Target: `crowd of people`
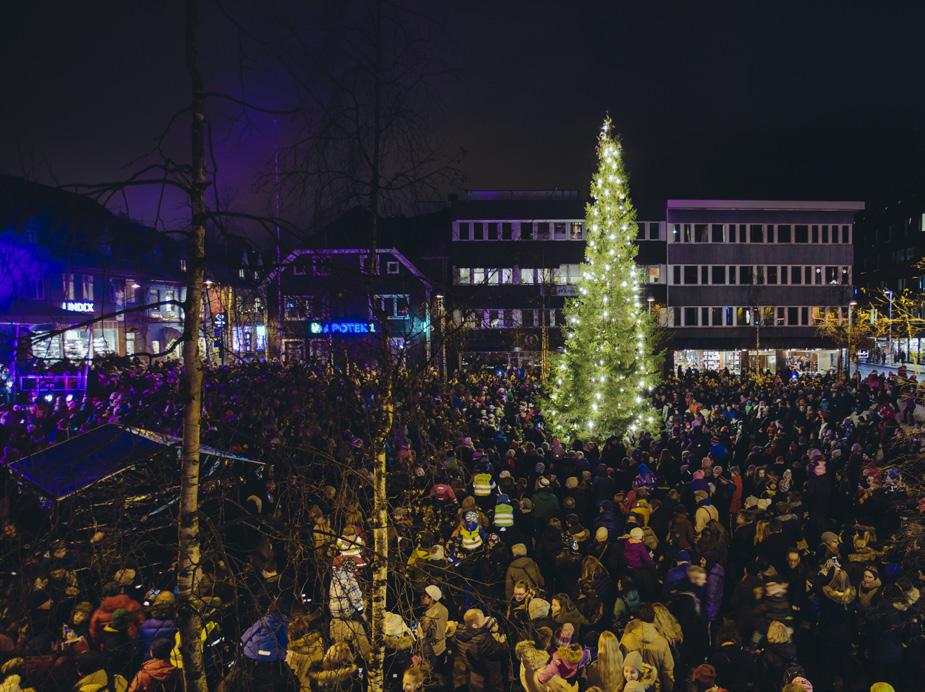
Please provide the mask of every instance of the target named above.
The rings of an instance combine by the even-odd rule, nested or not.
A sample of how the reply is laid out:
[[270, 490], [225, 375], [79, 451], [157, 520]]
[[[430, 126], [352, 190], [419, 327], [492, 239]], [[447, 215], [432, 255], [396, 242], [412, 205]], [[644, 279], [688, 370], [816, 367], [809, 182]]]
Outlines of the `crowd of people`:
[[[918, 495], [922, 432], [902, 421], [906, 397], [894, 376], [739, 376], [724, 372], [677, 372], [650, 394], [660, 424], [633, 439], [565, 440], [545, 430], [540, 382], [530, 369], [479, 369], [441, 382], [433, 372], [399, 379], [393, 389], [394, 419], [385, 443], [390, 507], [387, 610], [384, 621], [385, 677], [389, 690], [673, 690], [750, 692], [921, 689], [925, 649], [920, 591], [925, 574], [919, 534], [924, 503]], [[203, 442], [267, 462], [258, 474], [203, 486], [201, 494], [215, 534], [204, 548], [203, 576], [195, 599], [203, 619], [209, 689], [364, 690], [378, 643], [371, 638], [372, 515], [371, 453], [383, 419], [381, 375], [372, 369], [253, 363], [205, 371]], [[16, 518], [25, 491], [5, 474], [0, 543], [0, 690], [183, 690], [172, 564], [131, 551], [133, 526], [94, 526], [77, 534], [60, 525], [25, 527]], [[0, 409], [0, 438], [5, 464], [105, 422], [180, 433], [181, 406], [176, 365], [103, 365], [95, 371], [86, 397], [23, 402]]]

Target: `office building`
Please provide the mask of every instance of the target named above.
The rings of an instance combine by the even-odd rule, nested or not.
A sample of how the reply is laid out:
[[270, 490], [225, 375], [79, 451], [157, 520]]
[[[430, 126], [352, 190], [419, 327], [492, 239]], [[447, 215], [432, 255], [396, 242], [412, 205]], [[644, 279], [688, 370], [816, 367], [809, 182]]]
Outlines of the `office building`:
[[[465, 327], [453, 350], [459, 364], [496, 363], [539, 363], [544, 349], [553, 350], [563, 346], [563, 309], [567, 298], [577, 295], [577, 282], [584, 256], [585, 241], [584, 232], [585, 201], [573, 190], [539, 190], [517, 191], [472, 190], [461, 200], [454, 200], [450, 207], [451, 222], [448, 264], [452, 283], [448, 300], [455, 322]], [[663, 300], [665, 276], [664, 222], [640, 222], [638, 263], [644, 265], [648, 294], [655, 300]]]
[[814, 325], [829, 313], [846, 320], [849, 302], [853, 299], [853, 227], [855, 214], [865, 208], [861, 202], [756, 201], [752, 200], [668, 200], [666, 210], [668, 287], [666, 325], [670, 331], [674, 365], [738, 370], [746, 366], [775, 370], [787, 362], [803, 362], [823, 371], [837, 366], [838, 352], [819, 335]]

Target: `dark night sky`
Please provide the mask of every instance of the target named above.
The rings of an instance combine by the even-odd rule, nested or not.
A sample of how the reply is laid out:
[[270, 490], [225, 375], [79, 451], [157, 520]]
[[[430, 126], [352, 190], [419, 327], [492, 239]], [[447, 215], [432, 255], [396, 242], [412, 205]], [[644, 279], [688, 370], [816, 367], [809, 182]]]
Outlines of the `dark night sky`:
[[[585, 189], [593, 167], [593, 140], [603, 112], [609, 110], [623, 135], [635, 197], [643, 212], [660, 209], [666, 197], [714, 197], [870, 199], [921, 183], [925, 141], [922, 29], [925, 12], [920, 4], [854, 2], [738, 3], [472, 1], [447, 8], [444, 62], [454, 70], [440, 87], [443, 105], [433, 128], [445, 143], [465, 148], [466, 187], [561, 187]], [[21, 175], [25, 169], [42, 181], [98, 180], [124, 177], [124, 164], [145, 148], [186, 94], [182, 46], [183, 3], [97, 1], [88, 3], [4, 3], [2, 22], [7, 31], [0, 49], [5, 85], [0, 111], [0, 172]], [[270, 117], [255, 116], [242, 123], [230, 114], [217, 146], [222, 159], [222, 194], [247, 198], [256, 208], [266, 201], [252, 189], [255, 171], [263, 170], [276, 137]], [[212, 10], [205, 12], [209, 36], [205, 76], [217, 88], [236, 89], [238, 56], [233, 32]], [[270, 105], [286, 105], [287, 80], [270, 69], [248, 77], [248, 95]], [[285, 1], [260, 6], [279, 18], [287, 13]], [[145, 218], [150, 210], [133, 207], [132, 214]]]

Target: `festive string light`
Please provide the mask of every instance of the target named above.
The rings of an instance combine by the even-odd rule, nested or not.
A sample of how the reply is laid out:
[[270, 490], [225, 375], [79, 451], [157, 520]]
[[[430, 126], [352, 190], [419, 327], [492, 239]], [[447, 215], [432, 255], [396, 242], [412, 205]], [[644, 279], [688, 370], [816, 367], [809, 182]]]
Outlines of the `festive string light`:
[[640, 283], [644, 275], [635, 267], [637, 224], [633, 207], [629, 199], [627, 178], [611, 123], [608, 119], [602, 127], [598, 141], [598, 170], [592, 178], [592, 201], [586, 213], [586, 250], [577, 296], [566, 303], [566, 347], [554, 366], [557, 376], [553, 393], [559, 404], [549, 408], [551, 428], [561, 433], [584, 431], [601, 435], [634, 433], [653, 421], [645, 396], [649, 378], [659, 371], [654, 359], [647, 349], [645, 335], [650, 325], [640, 299]]

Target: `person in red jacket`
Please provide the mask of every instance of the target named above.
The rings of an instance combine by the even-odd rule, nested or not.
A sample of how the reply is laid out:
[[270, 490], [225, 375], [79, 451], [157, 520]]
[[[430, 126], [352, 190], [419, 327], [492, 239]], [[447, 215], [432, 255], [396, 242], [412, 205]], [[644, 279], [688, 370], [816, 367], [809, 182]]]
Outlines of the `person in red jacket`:
[[179, 670], [170, 663], [171, 651], [173, 647], [173, 641], [161, 638], [152, 643], [151, 657], [143, 664], [134, 677], [127, 692], [172, 692], [180, 689]]
[[122, 587], [113, 581], [104, 586], [104, 597], [90, 619], [89, 633], [92, 641], [98, 643], [102, 636], [104, 627], [111, 623], [113, 613], [119, 609], [127, 610], [127, 632], [132, 639], [138, 638], [139, 626], [145, 620], [142, 605], [124, 593]]

